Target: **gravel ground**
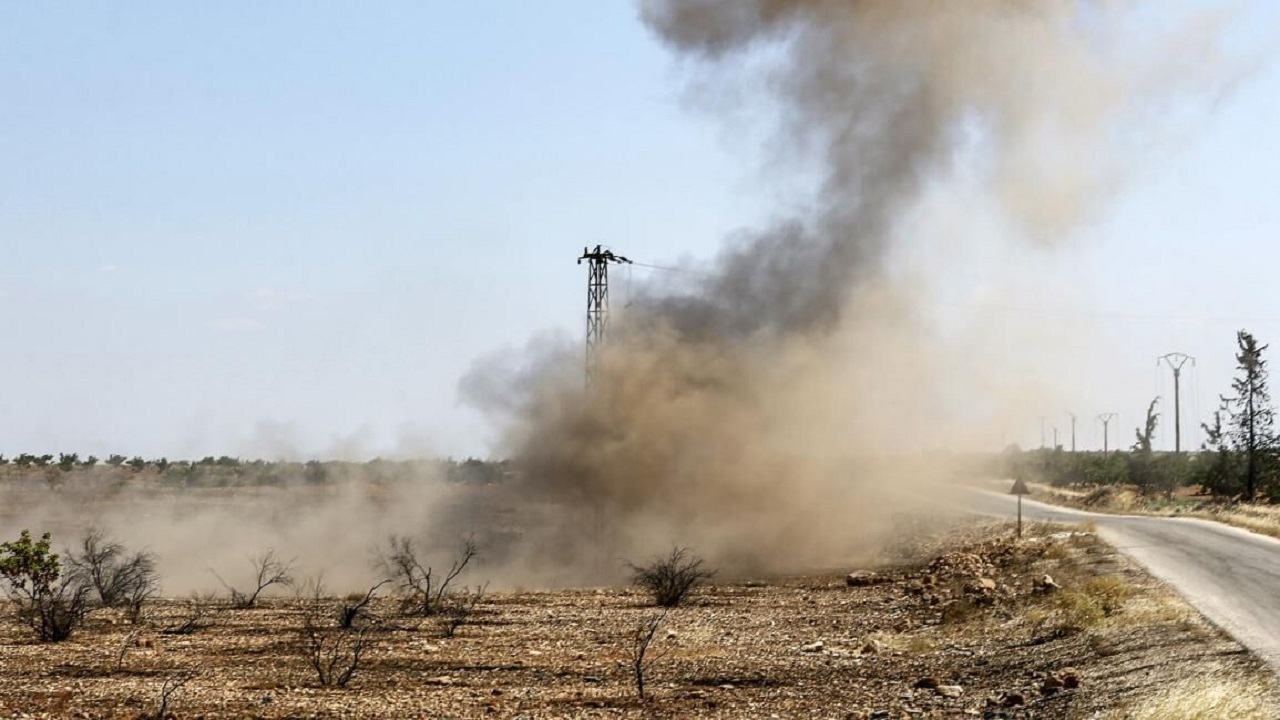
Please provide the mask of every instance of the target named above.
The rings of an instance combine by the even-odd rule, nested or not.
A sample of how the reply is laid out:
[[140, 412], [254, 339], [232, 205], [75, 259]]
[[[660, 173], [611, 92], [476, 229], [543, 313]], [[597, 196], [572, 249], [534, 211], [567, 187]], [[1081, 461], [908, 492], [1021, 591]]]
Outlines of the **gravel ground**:
[[15, 622], [0, 623], [0, 717], [137, 718], [155, 714], [164, 683], [187, 680], [170, 698], [168, 710], [177, 718], [717, 717], [938, 718], [967, 717], [1050, 718], [1126, 717], [1190, 678], [1220, 678], [1272, 702], [1270, 676], [1257, 660], [1091, 534], [1044, 526], [1015, 543], [1003, 524], [936, 534], [897, 551], [910, 560], [861, 573], [724, 581], [699, 589], [687, 603], [664, 616], [649, 652], [648, 701], [638, 700], [630, 662], [635, 628], [658, 613], [637, 590], [614, 588], [488, 594], [453, 637], [445, 637], [438, 619], [398, 617], [393, 597], [375, 600], [367, 653], [347, 688], [322, 687], [306, 658], [301, 630], [309, 603], [293, 598], [273, 598], [253, 610], [213, 609], [208, 626], [188, 635], [168, 634], [189, 609], [181, 600], [158, 601], [137, 628], [101, 610], [69, 642], [38, 645]]

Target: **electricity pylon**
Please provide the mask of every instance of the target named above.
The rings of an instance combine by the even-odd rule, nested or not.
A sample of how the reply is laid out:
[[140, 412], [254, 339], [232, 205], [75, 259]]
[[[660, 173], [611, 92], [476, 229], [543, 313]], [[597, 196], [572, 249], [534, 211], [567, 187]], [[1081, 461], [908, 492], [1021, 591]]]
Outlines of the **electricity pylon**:
[[590, 385], [594, 375], [597, 350], [605, 338], [609, 312], [608, 269], [609, 264], [631, 264], [628, 258], [618, 255], [597, 245], [592, 251], [584, 247], [583, 255], [578, 259], [578, 265], [587, 260], [589, 267], [588, 290], [587, 298], [585, 371], [586, 385]]
[[1110, 421], [1118, 417], [1117, 413], [1110, 412], [1098, 415], [1098, 420], [1103, 423], [1104, 433], [1104, 445], [1103, 450], [1105, 454], [1109, 449], [1108, 443], [1109, 435], [1109, 425]]
[[1164, 361], [1173, 371], [1175, 390], [1175, 453], [1181, 453], [1181, 424], [1180, 401], [1180, 379], [1182, 369], [1189, 361], [1194, 368], [1195, 364], [1195, 358], [1182, 352], [1175, 352], [1164, 355], [1157, 359], [1157, 365]]

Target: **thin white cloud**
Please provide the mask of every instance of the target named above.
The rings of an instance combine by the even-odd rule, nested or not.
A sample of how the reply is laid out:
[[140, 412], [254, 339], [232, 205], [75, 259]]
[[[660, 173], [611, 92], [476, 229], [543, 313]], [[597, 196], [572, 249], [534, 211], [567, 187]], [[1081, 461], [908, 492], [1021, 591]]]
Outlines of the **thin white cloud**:
[[119, 267], [113, 263], [109, 263], [104, 265], [100, 268], [100, 272], [105, 273], [115, 273], [119, 271]]
[[314, 298], [311, 294], [288, 290], [283, 290], [271, 288], [262, 288], [250, 294], [253, 300], [262, 310], [278, 310], [286, 305], [306, 301]]
[[213, 321], [212, 325], [215, 329], [226, 332], [259, 332], [265, 329], [265, 325], [262, 321], [251, 318], [224, 318]]

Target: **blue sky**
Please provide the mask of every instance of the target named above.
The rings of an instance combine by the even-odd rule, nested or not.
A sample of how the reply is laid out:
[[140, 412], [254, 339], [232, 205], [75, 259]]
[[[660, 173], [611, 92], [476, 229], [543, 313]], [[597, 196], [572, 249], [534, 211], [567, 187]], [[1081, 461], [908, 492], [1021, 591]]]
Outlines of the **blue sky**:
[[[646, 33], [627, 1], [301, 3], [46, 3], [0, 2], [0, 320], [6, 337], [0, 357], [0, 450], [191, 456], [220, 453], [268, 456], [487, 453], [492, 430], [457, 398], [457, 382], [476, 359], [544, 332], [580, 334], [584, 278], [574, 259], [583, 245], [605, 242], [638, 259], [657, 263], [712, 255], [726, 234], [770, 216], [773, 195], [750, 144], [688, 107], [682, 70]], [[1163, 351], [1182, 350], [1197, 356], [1198, 409], [1206, 413], [1229, 380], [1234, 330], [1247, 325], [1264, 340], [1280, 339], [1280, 202], [1275, 177], [1280, 160], [1280, 71], [1266, 62], [1209, 112], [1178, 120], [1177, 137], [1141, 168], [1107, 214], [1041, 263], [1070, 293], [1024, 303], [1095, 322], [1104, 341], [1092, 361], [1107, 371], [1078, 388], [1076, 408], [1046, 408], [1042, 413], [1121, 411], [1125, 444], [1147, 399], [1162, 389], [1153, 362]], [[1008, 438], [1035, 444], [1040, 427], [1034, 417], [1008, 430]]]

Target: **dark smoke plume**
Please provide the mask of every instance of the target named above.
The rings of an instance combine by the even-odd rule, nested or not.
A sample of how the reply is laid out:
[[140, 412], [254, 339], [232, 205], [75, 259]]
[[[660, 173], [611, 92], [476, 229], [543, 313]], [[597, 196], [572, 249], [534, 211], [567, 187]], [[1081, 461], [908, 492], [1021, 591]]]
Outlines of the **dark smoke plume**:
[[[676, 543], [693, 545], [722, 565], [758, 569], [846, 558], [872, 539], [892, 509], [914, 501], [922, 467], [885, 459], [919, 444], [917, 438], [958, 432], [940, 397], [953, 409], [972, 402], [1015, 403], [1023, 390], [1001, 386], [1002, 357], [984, 357], [981, 329], [944, 347], [929, 331], [917, 287], [889, 270], [903, 238], [903, 219], [920, 212], [924, 195], [963, 182], [979, 189], [984, 212], [998, 216], [1010, 235], [1036, 245], [1053, 245], [1095, 214], [1118, 178], [1115, 159], [1136, 123], [1148, 121], [1152, 107], [1202, 79], [1168, 72], [1171, 60], [1194, 44], [1211, 49], [1219, 26], [1193, 19], [1163, 42], [1149, 40], [1136, 5], [1056, 0], [647, 0], [640, 4], [640, 18], [699, 78], [699, 88], [742, 87], [759, 92], [750, 102], [781, 110], [771, 148], [817, 178], [802, 213], [739, 237], [722, 252], [707, 276], [678, 287], [651, 287], [615, 322], [592, 389], [582, 389], [580, 348], [539, 349], [472, 374], [465, 383], [471, 395], [508, 414], [510, 450], [521, 468], [527, 520], [535, 526], [526, 571], [561, 580], [593, 579], [617, 570], [616, 557], [635, 557]], [[910, 241], [930, 249], [974, 242], [957, 226], [943, 237]], [[962, 365], [944, 368], [936, 359], [944, 349]]]

